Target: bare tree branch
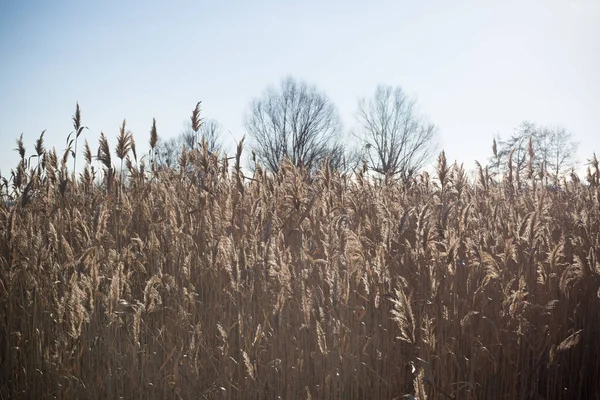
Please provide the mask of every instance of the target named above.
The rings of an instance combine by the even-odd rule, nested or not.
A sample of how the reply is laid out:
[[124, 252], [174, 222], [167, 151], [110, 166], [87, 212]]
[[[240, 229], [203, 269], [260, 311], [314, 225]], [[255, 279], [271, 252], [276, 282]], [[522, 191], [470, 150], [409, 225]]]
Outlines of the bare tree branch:
[[314, 87], [290, 77], [283, 80], [278, 88], [271, 87], [267, 89], [261, 98], [253, 101], [245, 122], [246, 129], [253, 141], [253, 150], [259, 162], [265, 165], [272, 171], [277, 171], [283, 158], [288, 157], [294, 165], [301, 165], [309, 169], [313, 169], [319, 167], [321, 163], [331, 155], [339, 154], [340, 149], [336, 142], [338, 136], [341, 131], [341, 123], [336, 109], [326, 96]]
[[387, 175], [400, 175], [404, 178], [409, 178], [424, 167], [436, 150], [435, 141], [437, 133], [436, 127], [417, 114], [416, 107], [416, 100], [407, 97], [400, 87], [394, 88], [387, 86], [379, 85], [372, 98], [359, 100], [357, 118], [360, 125], [358, 136], [364, 145], [364, 156], [370, 168], [377, 172]]
[[[192, 125], [192, 121], [187, 121], [184, 125], [183, 131], [176, 137], [165, 140], [158, 138], [156, 145], [157, 164], [174, 169], [178, 164], [178, 160], [183, 148], [190, 150], [196, 148], [196, 143], [197, 137]], [[214, 119], [202, 120], [198, 132], [198, 138], [201, 142], [203, 139], [208, 148], [209, 153], [217, 153], [222, 151], [222, 145], [220, 141], [220, 137], [222, 133], [222, 127], [220, 123]]]
[[525, 120], [508, 139], [499, 141], [497, 155], [493, 157], [493, 162], [501, 172], [506, 171], [509, 155], [512, 151], [513, 157], [512, 162], [515, 172], [522, 176], [531, 161], [531, 170], [537, 172], [537, 175], [545, 179], [546, 183], [551, 182], [555, 184], [575, 166], [575, 159], [578, 145], [572, 140], [572, 135], [562, 127], [551, 128], [538, 126], [531, 122]]
[[[200, 142], [204, 141], [208, 148], [209, 153], [216, 153], [223, 150], [220, 140], [223, 130], [222, 126], [216, 119], [207, 119], [202, 122], [198, 131], [198, 141]], [[188, 149], [194, 148], [195, 144], [196, 136], [191, 123], [187, 122], [181, 135], [184, 143]]]

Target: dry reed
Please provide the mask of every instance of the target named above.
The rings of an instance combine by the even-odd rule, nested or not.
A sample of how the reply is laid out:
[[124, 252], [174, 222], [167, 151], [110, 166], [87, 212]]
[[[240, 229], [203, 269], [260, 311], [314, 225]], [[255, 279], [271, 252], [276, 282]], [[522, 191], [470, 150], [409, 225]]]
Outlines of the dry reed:
[[[59, 161], [55, 151], [45, 150], [42, 135], [36, 144], [37, 166], [29, 163], [22, 137], [17, 142], [20, 164], [3, 182], [0, 209], [0, 398], [26, 398], [383, 399], [600, 399], [600, 177], [596, 156], [591, 160], [587, 185], [574, 178], [557, 189], [544, 186], [536, 172], [521, 177], [512, 168], [503, 180], [480, 168], [477, 182], [469, 182], [461, 166], [448, 165], [442, 152], [435, 178], [424, 173], [413, 182], [375, 181], [363, 170], [352, 176], [324, 168], [312, 175], [287, 163], [274, 176], [257, 167], [252, 177], [244, 176], [240, 167], [242, 144], [238, 147], [235, 167], [200, 146], [181, 155], [179, 170], [151, 169], [128, 154], [136, 147], [123, 122], [115, 155], [128, 167], [116, 175], [107, 138], [101, 133], [96, 170], [87, 141], [84, 147], [85, 165], [78, 180], [66, 170], [69, 151]], [[200, 126], [199, 102], [191, 119], [195, 130]], [[158, 137], [154, 120], [149, 140], [153, 151]], [[82, 123], [78, 105], [74, 122], [78, 134]]]

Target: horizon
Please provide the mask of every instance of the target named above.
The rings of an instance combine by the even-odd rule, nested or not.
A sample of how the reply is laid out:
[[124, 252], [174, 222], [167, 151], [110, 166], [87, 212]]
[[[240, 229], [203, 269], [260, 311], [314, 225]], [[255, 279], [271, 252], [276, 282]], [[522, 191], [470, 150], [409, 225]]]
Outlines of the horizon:
[[370, 8], [357, 1], [284, 5], [270, 1], [252, 5], [202, 5], [186, 1], [175, 7], [146, 2], [143, 7], [110, 1], [100, 4], [55, 3], [35, 2], [0, 5], [1, 98], [0, 103], [0, 173], [6, 177], [19, 161], [14, 144], [22, 132], [28, 155], [44, 129], [46, 148], [64, 149], [76, 103], [80, 104], [83, 125], [90, 128], [81, 135], [79, 153], [86, 138], [94, 152], [103, 131], [114, 151], [118, 130], [124, 118], [135, 139], [139, 154], [147, 153], [151, 119], [156, 118], [159, 136], [165, 140], [180, 134], [198, 100], [202, 102], [202, 118], [218, 120], [223, 126], [223, 145], [232, 149], [245, 133], [242, 121], [251, 101], [288, 74], [314, 85], [328, 96], [341, 115], [346, 136], [356, 126], [354, 118], [359, 98], [372, 95], [378, 84], [398, 86], [417, 99], [418, 110], [438, 127], [439, 151], [444, 150], [449, 163], [463, 163], [468, 171], [473, 169], [475, 160], [487, 163], [495, 134], [507, 138], [524, 120], [549, 127], [562, 126], [578, 143], [578, 173], [584, 171], [586, 160], [600, 149], [600, 135], [595, 134], [600, 121], [600, 39], [600, 3], [589, 0], [550, 0], [542, 7], [535, 1], [511, 2], [474, 8], [476, 1], [462, 1], [451, 6], [443, 2], [379, 2]]

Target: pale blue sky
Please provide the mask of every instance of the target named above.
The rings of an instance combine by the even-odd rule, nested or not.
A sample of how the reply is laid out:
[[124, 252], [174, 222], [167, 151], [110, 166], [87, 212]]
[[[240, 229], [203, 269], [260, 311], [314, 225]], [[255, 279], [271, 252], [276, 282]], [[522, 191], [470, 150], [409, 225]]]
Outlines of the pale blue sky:
[[573, 133], [580, 146], [579, 157], [582, 161], [600, 150], [600, 0], [440, 1], [357, 1], [289, 2], [277, 1], [231, 2], [185, 1], [3, 1], [0, 5], [0, 171], [5, 177], [16, 164], [15, 140], [22, 131], [30, 155], [39, 133], [46, 128], [46, 143], [62, 151], [67, 134], [72, 130], [70, 118], [78, 101], [81, 105], [84, 124], [91, 129], [84, 134], [95, 152], [100, 131], [106, 133], [112, 148], [123, 117], [134, 134], [140, 153], [146, 150], [152, 118], [156, 118], [160, 136], [176, 136], [198, 100], [203, 101], [203, 116], [219, 120], [226, 129], [224, 140], [229, 146], [244, 134], [243, 118], [250, 101], [288, 74], [317, 85], [336, 104], [348, 132], [354, 127], [357, 98], [373, 93], [378, 83], [400, 85], [411, 95], [417, 96], [420, 108], [439, 128], [441, 145], [450, 160], [462, 160], [470, 169], [475, 159], [485, 161], [490, 154], [493, 134], [508, 135], [525, 118], [542, 125], [561, 125]]

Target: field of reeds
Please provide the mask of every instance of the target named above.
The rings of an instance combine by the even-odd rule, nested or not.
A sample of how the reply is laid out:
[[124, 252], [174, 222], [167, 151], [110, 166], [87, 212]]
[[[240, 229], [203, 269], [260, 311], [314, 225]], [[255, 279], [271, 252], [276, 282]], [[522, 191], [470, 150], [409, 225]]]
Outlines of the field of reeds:
[[324, 167], [311, 173], [285, 163], [275, 176], [258, 167], [250, 174], [241, 170], [242, 143], [232, 159], [205, 152], [202, 146], [183, 153], [177, 170], [158, 169], [151, 154], [139, 161], [133, 140], [124, 123], [114, 152], [103, 134], [97, 152], [82, 142], [76, 114], [74, 137], [65, 153], [45, 149], [40, 137], [30, 158], [21, 139], [17, 145], [22, 161], [9, 177], [2, 178], [0, 214], [0, 399], [36, 398], [85, 399], [427, 399], [600, 399], [600, 173], [595, 156], [585, 183], [575, 176], [558, 186], [546, 187], [538, 174], [493, 176], [483, 167], [472, 181], [459, 165], [449, 165], [441, 152], [435, 172], [406, 183], [375, 179], [365, 169], [345, 174]]

